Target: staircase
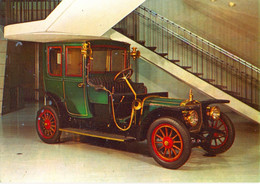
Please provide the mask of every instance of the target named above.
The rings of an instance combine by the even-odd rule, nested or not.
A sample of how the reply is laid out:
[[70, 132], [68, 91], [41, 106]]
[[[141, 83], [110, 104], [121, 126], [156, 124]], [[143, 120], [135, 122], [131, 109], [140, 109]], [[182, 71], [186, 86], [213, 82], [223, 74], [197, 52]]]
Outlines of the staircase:
[[[187, 79], [183, 78], [184, 75], [192, 78], [196, 78], [197, 83], [193, 81], [189, 84], [195, 87], [206, 93], [214, 98], [225, 98], [231, 101], [229, 105], [233, 109], [243, 115], [260, 123], [259, 112], [259, 76], [260, 70], [256, 67], [232, 54], [224, 50], [191, 32], [149, 9], [145, 7], [141, 6], [125, 18], [113, 28], [118, 33], [110, 32], [111, 38], [129, 42], [134, 45], [145, 48], [141, 52], [144, 59], [155, 64], [180, 79], [188, 83]], [[176, 68], [179, 68], [179, 75], [177, 75]], [[158, 62], [160, 60], [163, 64]]]
[[0, 116], [2, 113], [3, 97], [4, 82], [5, 72], [6, 56], [7, 44], [7, 40], [4, 39], [3, 34], [4, 36], [3, 31], [3, 26], [0, 25]]

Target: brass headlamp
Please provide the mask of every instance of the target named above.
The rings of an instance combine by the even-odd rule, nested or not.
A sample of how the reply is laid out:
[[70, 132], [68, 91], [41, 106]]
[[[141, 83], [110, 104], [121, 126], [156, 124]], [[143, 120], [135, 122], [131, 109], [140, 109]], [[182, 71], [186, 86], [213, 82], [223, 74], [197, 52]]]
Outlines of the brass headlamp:
[[191, 126], [193, 127], [197, 125], [199, 121], [199, 117], [197, 112], [196, 110], [192, 110], [187, 112], [186, 113], [184, 117], [185, 121]]
[[220, 116], [220, 108], [217, 106], [211, 106], [213, 107], [208, 107], [207, 115], [209, 116], [214, 120], [218, 120]]

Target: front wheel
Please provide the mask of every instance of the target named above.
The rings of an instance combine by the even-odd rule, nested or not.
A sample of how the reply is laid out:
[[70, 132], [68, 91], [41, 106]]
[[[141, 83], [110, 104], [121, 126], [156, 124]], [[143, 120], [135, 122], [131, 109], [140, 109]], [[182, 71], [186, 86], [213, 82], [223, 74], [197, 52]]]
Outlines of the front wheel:
[[59, 118], [57, 112], [55, 108], [51, 106], [44, 106], [44, 107], [40, 109], [37, 113], [36, 122], [36, 129], [39, 136], [42, 141], [49, 144], [56, 143], [59, 141], [61, 133], [59, 130], [60, 124]]
[[175, 119], [168, 117], [163, 117], [165, 118], [160, 118], [154, 121], [151, 125], [148, 131], [147, 136], [147, 141], [149, 150], [155, 161], [164, 167], [172, 169], [176, 169], [180, 167], [185, 164], [191, 154], [191, 150], [190, 135], [186, 127], [182, 123]]
[[219, 154], [224, 152], [228, 150], [232, 145], [234, 141], [235, 137], [235, 129], [232, 122], [231, 121], [224, 113], [221, 113], [221, 115], [219, 119], [217, 120], [208, 120], [208, 129], [209, 129], [208, 133], [204, 134], [204, 138], [205, 137], [207, 141], [205, 142], [208, 142], [201, 147], [208, 152], [210, 154]]

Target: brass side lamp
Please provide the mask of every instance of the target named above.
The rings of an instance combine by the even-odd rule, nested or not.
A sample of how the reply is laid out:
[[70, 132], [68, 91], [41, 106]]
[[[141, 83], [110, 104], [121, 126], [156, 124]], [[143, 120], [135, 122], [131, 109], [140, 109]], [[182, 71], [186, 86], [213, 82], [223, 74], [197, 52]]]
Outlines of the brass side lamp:
[[133, 46], [132, 51], [130, 54], [133, 58], [133, 60], [135, 60], [140, 57], [140, 51], [136, 49], [138, 48], [134, 47]]

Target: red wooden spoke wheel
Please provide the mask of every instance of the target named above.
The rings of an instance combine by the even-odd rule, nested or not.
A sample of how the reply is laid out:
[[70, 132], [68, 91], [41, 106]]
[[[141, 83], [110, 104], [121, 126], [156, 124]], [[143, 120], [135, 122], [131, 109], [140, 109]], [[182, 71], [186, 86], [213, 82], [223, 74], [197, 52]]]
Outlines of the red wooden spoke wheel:
[[214, 121], [209, 122], [209, 125], [210, 127], [215, 129], [221, 131], [221, 133], [216, 133], [218, 132], [213, 133], [213, 137], [212, 138], [210, 147], [213, 149], [215, 149], [219, 148], [225, 144], [228, 139], [228, 130], [227, 126], [223, 120], [222, 119], [218, 119], [220, 120]]
[[44, 142], [49, 143], [57, 143], [60, 137], [59, 125], [59, 121], [57, 113], [55, 109], [56, 108], [54, 108], [50, 106], [46, 106], [44, 107], [38, 111], [37, 115], [36, 124], [37, 132], [39, 136]]
[[232, 145], [234, 141], [235, 137], [235, 129], [232, 122], [231, 121], [224, 113], [221, 113], [221, 115], [219, 119], [217, 120], [213, 120], [209, 119], [208, 122], [209, 132], [203, 135], [209, 140], [207, 141], [208, 143], [204, 145], [202, 145], [202, 148], [211, 154], [217, 154], [222, 153], [228, 150]]
[[177, 160], [181, 154], [183, 150], [183, 141], [181, 136], [178, 130], [172, 126], [168, 124], [161, 124], [155, 128], [152, 134], [152, 138], [151, 139], [154, 152], [156, 153], [158, 157], [167, 162], [171, 162]]
[[56, 124], [57, 122], [54, 115], [51, 111], [47, 109], [43, 109], [38, 118], [38, 130], [41, 135], [45, 138], [48, 139], [52, 138], [55, 134], [57, 126]]
[[154, 159], [162, 166], [167, 168], [176, 169], [182, 166], [188, 159], [190, 155], [191, 151], [190, 139], [190, 135], [186, 127], [180, 122], [176, 119], [167, 117], [163, 118], [160, 118], [154, 121], [151, 125], [148, 131], [147, 136], [148, 147]]

